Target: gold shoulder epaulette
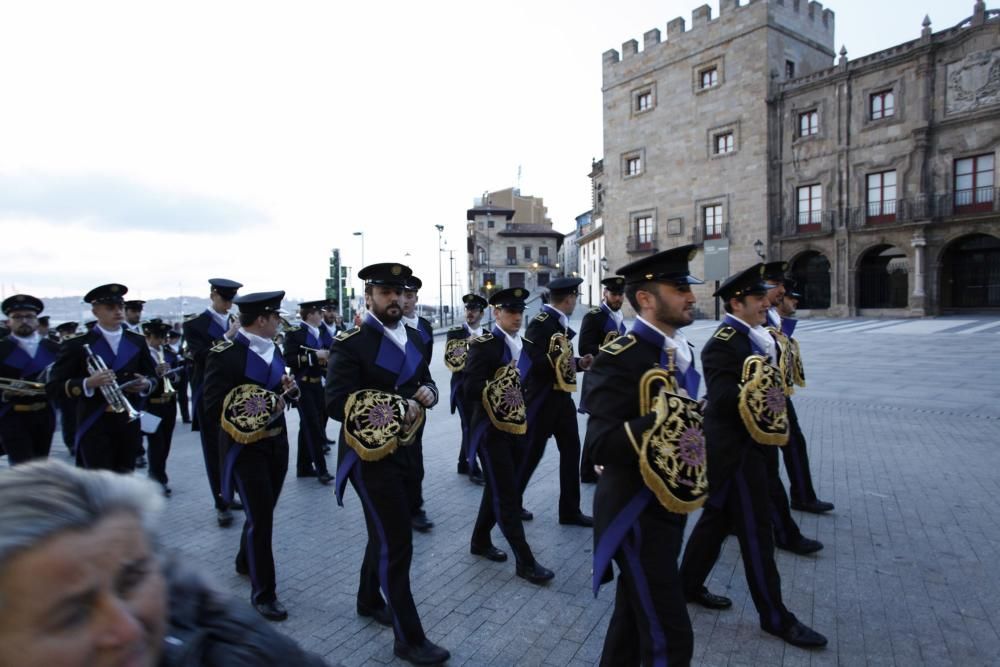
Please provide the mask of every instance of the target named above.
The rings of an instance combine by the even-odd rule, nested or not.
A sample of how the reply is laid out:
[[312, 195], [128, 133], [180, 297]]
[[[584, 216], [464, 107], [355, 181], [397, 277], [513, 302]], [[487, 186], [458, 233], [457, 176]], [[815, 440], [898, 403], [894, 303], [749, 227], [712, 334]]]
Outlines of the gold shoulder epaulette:
[[200, 315], [197, 313], [193, 313], [184, 317], [184, 322], [190, 321], [195, 319]]
[[523, 340], [531, 344], [535, 344], [534, 343], [532, 340], [528, 339], [524, 336], [521, 336], [522, 340]]
[[360, 332], [360, 327], [356, 327], [349, 330], [342, 331], [336, 335], [335, 340], [339, 341], [343, 341]]
[[475, 338], [474, 338], [472, 342], [477, 343], [484, 343], [489, 341], [493, 339], [494, 337], [492, 333], [487, 333]]
[[534, 321], [543, 322], [548, 319], [549, 315], [545, 312], [540, 312], [535, 316]]
[[600, 347], [600, 351], [613, 355], [617, 355], [634, 345], [637, 342], [635, 336], [631, 334], [627, 334], [627, 335], [619, 337], [605, 345]]
[[65, 336], [61, 338], [61, 342], [64, 342], [78, 338], [85, 335], [90, 332], [86, 331], [82, 331]]
[[594, 307], [590, 309], [589, 313], [592, 314], [596, 314], [600, 313], [602, 309], [599, 307]]
[[448, 331], [451, 332], [455, 332], [463, 330], [464, 328], [463, 326], [459, 325], [460, 326], [455, 326], [450, 328]]
[[733, 327], [727, 325], [720, 328], [716, 331], [713, 337], [723, 341], [727, 341], [735, 335], [736, 331]]
[[222, 340], [212, 347], [210, 351], [216, 353], [221, 352], [231, 347], [234, 343], [229, 340]]

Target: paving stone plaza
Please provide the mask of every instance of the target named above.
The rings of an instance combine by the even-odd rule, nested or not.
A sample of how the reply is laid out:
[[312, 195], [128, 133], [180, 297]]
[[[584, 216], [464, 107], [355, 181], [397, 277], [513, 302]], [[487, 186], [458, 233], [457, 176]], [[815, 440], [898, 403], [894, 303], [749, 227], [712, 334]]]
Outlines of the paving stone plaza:
[[[736, 539], [728, 540], [708, 587], [733, 599], [734, 609], [718, 613], [689, 605], [695, 633], [695, 665], [1000, 665], [1000, 520], [995, 510], [1000, 488], [1000, 318], [959, 317], [915, 320], [803, 320], [796, 333], [803, 351], [808, 386], [795, 395], [820, 497], [836, 504], [835, 512], [822, 516], [793, 512], [805, 535], [822, 541], [826, 548], [811, 557], [777, 553], [786, 605], [804, 622], [828, 636], [831, 645], [816, 653], [794, 648], [760, 630], [745, 581]], [[592, 531], [557, 524], [557, 452], [552, 441], [524, 501], [536, 517], [526, 525], [527, 537], [540, 562], [557, 572], [553, 583], [540, 589], [514, 576], [513, 562], [497, 564], [469, 555], [469, 540], [482, 489], [455, 473], [460, 423], [443, 404], [429, 414], [425, 440], [425, 507], [437, 526], [428, 534], [414, 534], [413, 593], [429, 639], [452, 651], [451, 665], [594, 665], [598, 661], [614, 598], [614, 586], [605, 586], [595, 600], [590, 591]], [[279, 595], [291, 614], [279, 628], [336, 665], [404, 665], [392, 656], [392, 630], [355, 615], [355, 594], [366, 535], [359, 500], [348, 488], [343, 509], [336, 505], [332, 488], [294, 476], [296, 416], [289, 417], [292, 464], [276, 512], [274, 541]], [[249, 601], [249, 581], [234, 572], [240, 522], [225, 530], [216, 526], [196, 435], [179, 423], [168, 467], [173, 491], [163, 523], [163, 541], [225, 591]], [[699, 350], [716, 325], [702, 319], [684, 331]], [[433, 373], [440, 386], [447, 386], [449, 375], [437, 353]], [[594, 487], [583, 486], [583, 508], [589, 513]], [[53, 445], [54, 457], [66, 455], [61, 443]], [[497, 531], [494, 543], [508, 549]]]

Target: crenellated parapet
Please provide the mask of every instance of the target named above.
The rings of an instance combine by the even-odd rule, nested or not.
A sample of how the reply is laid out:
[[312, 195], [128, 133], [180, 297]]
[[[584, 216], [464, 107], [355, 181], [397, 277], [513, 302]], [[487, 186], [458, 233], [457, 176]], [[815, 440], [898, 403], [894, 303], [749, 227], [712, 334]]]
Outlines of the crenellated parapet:
[[747, 32], [767, 26], [773, 27], [798, 38], [834, 58], [834, 12], [815, 1], [796, 0], [720, 0], [719, 16], [713, 17], [711, 7], [706, 4], [693, 9], [690, 20], [690, 28], [684, 18], [678, 16], [666, 24], [666, 39], [658, 27], [644, 33], [641, 48], [638, 39], [631, 39], [623, 43], [620, 50], [611, 49], [603, 53], [603, 66], [605, 87], [628, 77], [635, 71], [642, 71], [684, 58], [713, 44], [721, 44]]

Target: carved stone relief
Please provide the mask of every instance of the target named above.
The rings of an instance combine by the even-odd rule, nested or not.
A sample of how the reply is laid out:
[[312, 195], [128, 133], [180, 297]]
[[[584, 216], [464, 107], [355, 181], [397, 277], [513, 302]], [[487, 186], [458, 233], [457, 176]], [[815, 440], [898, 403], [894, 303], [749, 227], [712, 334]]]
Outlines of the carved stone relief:
[[946, 113], [951, 114], [972, 111], [982, 107], [1000, 103], [1000, 50], [975, 52], [955, 63], [950, 64], [947, 68]]

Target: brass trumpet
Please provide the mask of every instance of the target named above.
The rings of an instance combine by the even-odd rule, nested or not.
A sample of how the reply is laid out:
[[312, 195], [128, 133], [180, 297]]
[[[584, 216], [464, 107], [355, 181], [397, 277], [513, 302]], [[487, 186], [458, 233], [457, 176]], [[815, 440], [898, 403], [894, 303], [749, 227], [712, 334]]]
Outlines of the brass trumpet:
[[[118, 383], [114, 381], [109, 385], [102, 385], [100, 389], [108, 404], [115, 413], [127, 414], [129, 422], [140, 418], [140, 413], [133, 408]], [[102, 358], [93, 352], [88, 344], [84, 344], [83, 348], [86, 355], [87, 369], [90, 374], [102, 371], [109, 370]]]
[[41, 382], [36, 382], [19, 379], [0, 377], [0, 392], [5, 393], [9, 392], [23, 396], [41, 396], [45, 395], [45, 384]]
[[[163, 387], [163, 395], [173, 395], [177, 393], [170, 380], [169, 375], [178, 371], [182, 368], [177, 368], [175, 369], [169, 369], [162, 375]], [[158, 364], [166, 364], [162, 349], [153, 349], [154, 353], [157, 359]]]

